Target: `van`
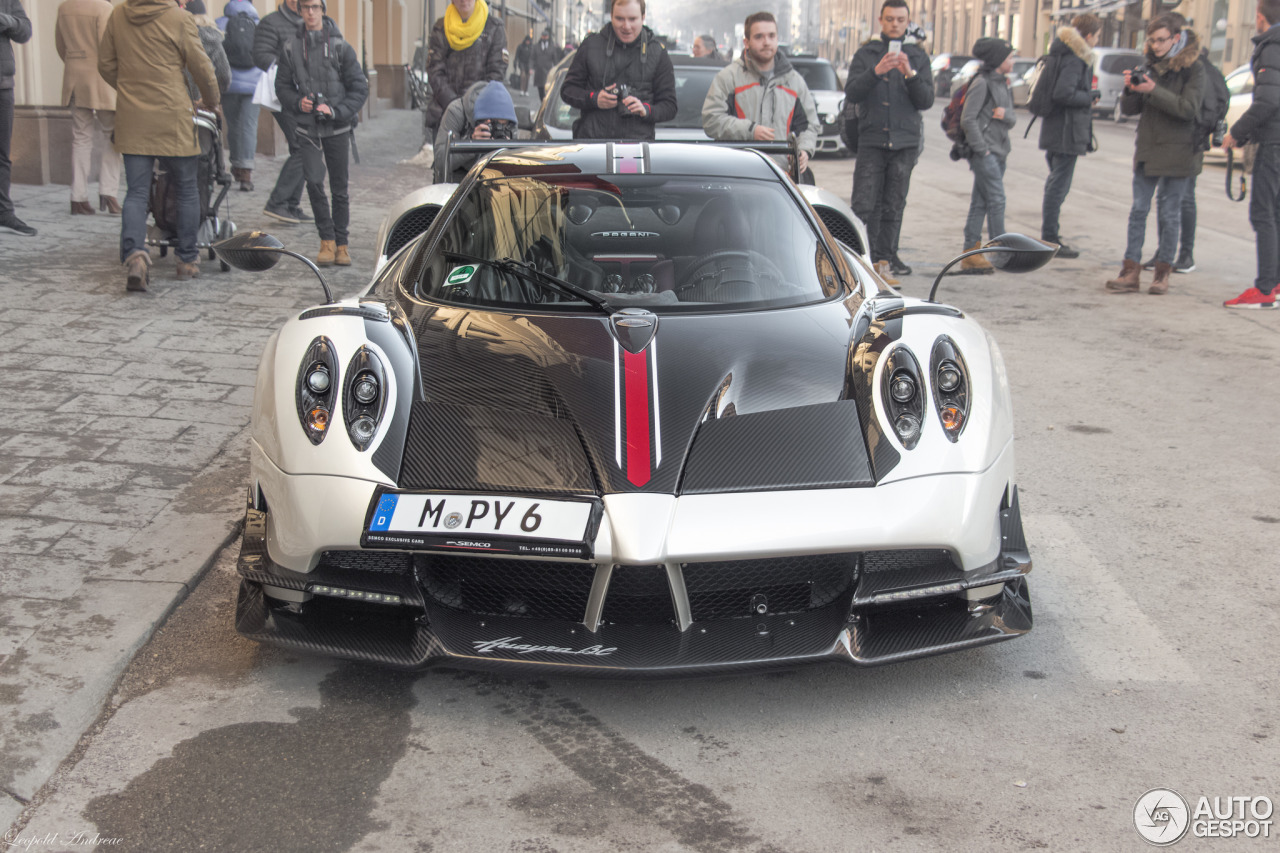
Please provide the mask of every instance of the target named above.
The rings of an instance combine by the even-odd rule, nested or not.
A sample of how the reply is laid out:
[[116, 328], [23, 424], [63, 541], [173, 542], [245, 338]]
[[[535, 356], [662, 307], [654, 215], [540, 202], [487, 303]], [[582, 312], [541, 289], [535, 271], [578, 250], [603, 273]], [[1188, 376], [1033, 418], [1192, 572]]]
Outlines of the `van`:
[[1124, 88], [1124, 71], [1133, 69], [1145, 63], [1144, 55], [1138, 50], [1122, 48], [1095, 47], [1093, 51], [1095, 55], [1093, 89], [1099, 91], [1100, 97], [1094, 106], [1094, 112], [1110, 116], [1115, 122], [1123, 122], [1128, 119], [1120, 112], [1120, 97]]

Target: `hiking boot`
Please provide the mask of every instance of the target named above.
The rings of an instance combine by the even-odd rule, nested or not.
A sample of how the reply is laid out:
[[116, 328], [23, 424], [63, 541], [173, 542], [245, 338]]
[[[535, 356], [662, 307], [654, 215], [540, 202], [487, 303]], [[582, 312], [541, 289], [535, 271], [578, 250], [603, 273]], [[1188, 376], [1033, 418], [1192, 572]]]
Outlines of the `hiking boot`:
[[1058, 249], [1055, 257], [1062, 259], [1076, 259], [1080, 257], [1080, 252], [1073, 248], [1063, 242], [1057, 241], [1048, 241], [1057, 243]]
[[1140, 284], [1141, 268], [1137, 261], [1125, 259], [1119, 276], [1106, 282], [1105, 289], [1112, 294], [1140, 292]]
[[1250, 287], [1235, 298], [1224, 301], [1223, 306], [1230, 309], [1274, 309], [1280, 306], [1280, 287], [1275, 288], [1268, 294], [1264, 294], [1256, 287]]
[[302, 220], [294, 216], [289, 207], [285, 205], [268, 203], [263, 211], [264, 214], [287, 224], [299, 224]]
[[907, 276], [912, 274], [913, 270], [899, 258], [896, 252], [889, 260], [889, 268], [893, 275], [898, 276]]
[[38, 230], [28, 225], [12, 213], [0, 216], [0, 230], [7, 230], [13, 233], [23, 236], [36, 236]]
[[188, 281], [199, 277], [200, 271], [198, 260], [197, 261], [187, 262], [179, 261], [177, 265], [176, 277], [178, 281]]
[[131, 253], [125, 262], [126, 270], [126, 291], [143, 292], [147, 291], [149, 282], [149, 272], [151, 261], [149, 254], [146, 250], [139, 249]]
[[1176, 273], [1189, 273], [1196, 270], [1196, 266], [1192, 252], [1183, 250], [1173, 264], [1173, 271]]
[[1157, 262], [1155, 269], [1155, 278], [1149, 287], [1148, 293], [1152, 295], [1163, 295], [1167, 293], [1169, 288], [1169, 278], [1173, 269], [1173, 265], [1166, 262]]
[[348, 245], [340, 244], [336, 246], [334, 263], [339, 266], [352, 266], [351, 258], [348, 249]]
[[[995, 269], [983, 255], [975, 255], [961, 260], [959, 274], [963, 275], [990, 274], [994, 273]], [[971, 251], [981, 248], [981, 243], [979, 242], [965, 248], [965, 251]]]
[[245, 192], [250, 192], [254, 190], [254, 186], [252, 182], [250, 169], [240, 168], [232, 168], [232, 172], [233, 180], [239, 183], [239, 190]]
[[313, 221], [313, 217], [307, 213], [299, 206], [295, 205], [291, 205], [288, 209], [290, 215], [296, 218], [298, 222], [304, 223]]
[[893, 275], [888, 261], [883, 260], [876, 261], [874, 265], [876, 273], [891, 287], [900, 283]]
[[70, 201], [70, 215], [95, 215], [94, 210], [88, 201]]
[[329, 240], [322, 240], [320, 250], [316, 258], [316, 264], [319, 266], [330, 266], [335, 263], [337, 247], [335, 241]]

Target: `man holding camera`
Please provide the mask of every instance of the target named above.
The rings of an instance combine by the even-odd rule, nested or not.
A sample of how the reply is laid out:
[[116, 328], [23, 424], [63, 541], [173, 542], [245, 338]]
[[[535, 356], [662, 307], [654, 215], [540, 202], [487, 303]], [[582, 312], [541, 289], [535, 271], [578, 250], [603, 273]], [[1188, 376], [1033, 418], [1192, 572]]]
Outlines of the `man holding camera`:
[[935, 94], [929, 57], [920, 45], [907, 42], [910, 15], [906, 0], [884, 0], [880, 13], [881, 34], [860, 47], [851, 60], [845, 90], [847, 103], [855, 105], [859, 123], [858, 147], [850, 206], [867, 227], [871, 253], [877, 271], [889, 284], [897, 284], [896, 275], [909, 275], [911, 270], [897, 255], [902, 218], [912, 173], [923, 144], [922, 112], [932, 106]]
[[612, 0], [609, 22], [599, 31], [589, 35], [575, 54], [561, 91], [563, 101], [582, 111], [573, 128], [574, 139], [654, 140], [656, 124], [675, 118], [677, 107], [674, 70], [666, 50], [644, 23], [646, 0]]
[[475, 161], [478, 155], [451, 155], [446, 168], [445, 150], [451, 132], [455, 141], [513, 140], [517, 129], [517, 121], [511, 96], [505, 85], [497, 81], [482, 81], [474, 84], [459, 98], [450, 103], [443, 116], [435, 139], [435, 157], [433, 167], [433, 179], [435, 183], [458, 182]]
[[[324, 0], [300, 0], [298, 7], [304, 23], [298, 34], [282, 43], [276, 79], [276, 92], [283, 108], [296, 117], [296, 138], [301, 151], [304, 177], [321, 244], [317, 265], [351, 265], [348, 247], [349, 204], [348, 182], [351, 136], [360, 111], [368, 95], [368, 84], [354, 50], [326, 17]], [[324, 187], [326, 165], [333, 199], [332, 211]]]
[[1197, 162], [1197, 123], [1205, 88], [1204, 71], [1199, 62], [1200, 44], [1193, 31], [1183, 29], [1178, 19], [1168, 13], [1154, 18], [1147, 27], [1145, 65], [1124, 73], [1127, 86], [1121, 100], [1121, 111], [1127, 115], [1141, 114], [1137, 130], [1132, 191], [1133, 199], [1128, 222], [1127, 246], [1120, 275], [1105, 284], [1106, 291], [1115, 294], [1138, 292], [1141, 288], [1141, 256], [1153, 194], [1157, 200], [1158, 247], [1155, 258], [1155, 278], [1147, 291], [1155, 296], [1167, 293], [1181, 225], [1181, 204]]
[[1093, 150], [1092, 111], [1099, 94], [1093, 87], [1093, 48], [1097, 42], [1102, 23], [1097, 16], [1088, 13], [1075, 16], [1070, 26], [1061, 27], [1048, 52], [1048, 58], [1040, 73], [1045, 77], [1037, 85], [1048, 85], [1051, 111], [1043, 117], [1039, 139], [1039, 148], [1044, 151], [1049, 173], [1045, 183], [1042, 205], [1042, 241], [1058, 244], [1057, 257], [1067, 259], [1078, 258], [1080, 252], [1064, 243], [1060, 235], [1060, 211], [1071, 186], [1077, 158]]
[[744, 24], [743, 55], [717, 73], [704, 101], [702, 115], [704, 131], [713, 139], [786, 142], [793, 133], [796, 137], [797, 172], [804, 182], [812, 183], [811, 172], [806, 176], [808, 161], [816, 149], [818, 121], [814, 100], [803, 77], [777, 49], [778, 39], [776, 20], [770, 12], [758, 12], [748, 16]]
[[1255, 88], [1251, 106], [1232, 126], [1223, 141], [1223, 147], [1229, 151], [1247, 143], [1259, 143], [1253, 166], [1249, 217], [1256, 234], [1257, 276], [1253, 285], [1238, 296], [1223, 303], [1225, 307], [1236, 309], [1274, 309], [1280, 305], [1280, 208], [1280, 25], [1280, 0], [1260, 0], [1257, 5], [1255, 46], [1251, 59]]

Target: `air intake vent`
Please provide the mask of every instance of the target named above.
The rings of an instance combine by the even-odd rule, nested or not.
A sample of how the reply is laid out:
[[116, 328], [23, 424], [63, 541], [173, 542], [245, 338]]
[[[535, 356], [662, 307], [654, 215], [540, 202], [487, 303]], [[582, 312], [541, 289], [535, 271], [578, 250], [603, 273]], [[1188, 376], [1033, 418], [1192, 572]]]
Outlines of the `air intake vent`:
[[866, 250], [854, 225], [843, 214], [829, 207], [819, 205], [814, 208], [830, 233], [837, 239], [861, 254], [865, 254]]
[[391, 230], [388, 239], [385, 253], [387, 257], [391, 257], [409, 242], [427, 230], [433, 222], [440, 209], [438, 205], [426, 205], [411, 210], [402, 215]]

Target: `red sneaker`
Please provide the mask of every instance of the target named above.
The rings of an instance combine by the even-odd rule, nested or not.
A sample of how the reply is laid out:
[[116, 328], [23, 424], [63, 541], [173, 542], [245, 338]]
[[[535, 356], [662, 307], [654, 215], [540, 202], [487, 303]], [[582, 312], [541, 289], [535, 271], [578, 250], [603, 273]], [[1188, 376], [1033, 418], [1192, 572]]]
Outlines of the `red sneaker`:
[[1269, 294], [1263, 294], [1257, 287], [1250, 287], [1237, 297], [1224, 301], [1224, 307], [1234, 309], [1274, 309], [1280, 306], [1276, 298], [1280, 296], [1280, 288], [1275, 289]]

